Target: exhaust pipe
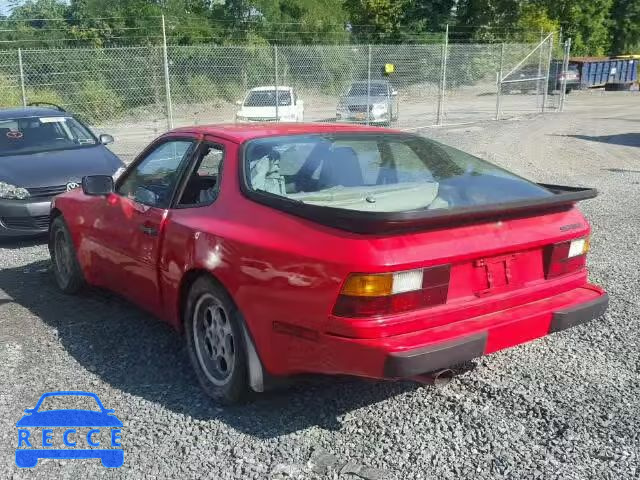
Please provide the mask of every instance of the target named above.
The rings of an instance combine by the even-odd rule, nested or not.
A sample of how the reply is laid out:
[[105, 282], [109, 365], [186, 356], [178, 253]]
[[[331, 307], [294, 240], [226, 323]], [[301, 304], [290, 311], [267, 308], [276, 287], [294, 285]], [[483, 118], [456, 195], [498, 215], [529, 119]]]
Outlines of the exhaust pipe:
[[455, 376], [455, 372], [448, 368], [425, 374], [412, 377], [412, 380], [425, 385], [444, 386], [451, 382], [451, 381]]

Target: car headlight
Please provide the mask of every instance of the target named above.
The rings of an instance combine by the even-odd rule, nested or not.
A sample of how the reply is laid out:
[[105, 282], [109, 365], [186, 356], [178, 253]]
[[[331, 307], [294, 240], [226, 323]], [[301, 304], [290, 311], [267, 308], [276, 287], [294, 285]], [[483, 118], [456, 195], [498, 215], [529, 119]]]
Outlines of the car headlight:
[[0, 198], [7, 199], [16, 199], [21, 200], [30, 197], [28, 190], [22, 187], [18, 187], [14, 185], [4, 182], [0, 182]]
[[126, 168], [124, 167], [120, 167], [113, 173], [112, 177], [114, 181], [114, 182], [125, 172]]

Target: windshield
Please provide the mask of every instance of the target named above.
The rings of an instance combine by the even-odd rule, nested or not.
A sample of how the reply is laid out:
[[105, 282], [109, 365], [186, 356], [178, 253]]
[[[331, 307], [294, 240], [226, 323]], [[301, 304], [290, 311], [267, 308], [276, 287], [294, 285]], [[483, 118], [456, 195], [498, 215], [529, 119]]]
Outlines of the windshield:
[[76, 409], [98, 411], [102, 411], [93, 397], [84, 395], [52, 395], [46, 397], [38, 408], [38, 412], [57, 410]]
[[[245, 101], [243, 106], [252, 107], [276, 106], [276, 90], [267, 90], [265, 91], [254, 91], [250, 92]], [[278, 90], [278, 105], [283, 106], [291, 105], [291, 96], [289, 91]]]
[[549, 197], [554, 194], [546, 189], [480, 159], [429, 139], [407, 134], [375, 134], [294, 135], [268, 138], [251, 141], [247, 146], [244, 160], [245, 179], [250, 189], [286, 198], [293, 201], [322, 206], [364, 211], [395, 212], [419, 209], [452, 209]]
[[96, 145], [96, 139], [85, 127], [72, 117], [27, 117], [23, 118], [0, 119], [0, 156], [33, 153], [55, 150], [77, 148]]
[[[367, 83], [362, 83], [360, 84], [352, 84], [348, 93], [347, 96], [367, 96]], [[378, 84], [372, 83], [370, 89], [370, 96], [388, 96], [388, 90], [387, 85], [383, 84]]]

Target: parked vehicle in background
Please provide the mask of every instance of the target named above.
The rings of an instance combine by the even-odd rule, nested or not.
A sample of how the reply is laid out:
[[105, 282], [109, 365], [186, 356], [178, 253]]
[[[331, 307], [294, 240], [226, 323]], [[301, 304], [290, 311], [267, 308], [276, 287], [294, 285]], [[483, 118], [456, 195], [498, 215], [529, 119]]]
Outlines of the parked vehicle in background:
[[[541, 92], [546, 80], [547, 71], [536, 64], [523, 66], [510, 75], [502, 85], [502, 92], [507, 94], [518, 92], [525, 94], [537, 92], [539, 87]], [[564, 76], [565, 80], [565, 89], [566, 93], [570, 93], [571, 91], [580, 87], [580, 74], [577, 66], [573, 64], [569, 64], [565, 75], [562, 70], [563, 64], [563, 60], [553, 60], [550, 65], [550, 69], [548, 73], [548, 93], [562, 90]]]
[[46, 108], [31, 106], [30, 107], [0, 110], [0, 237], [30, 236], [44, 233], [48, 231], [50, 203], [53, 196], [81, 186], [81, 180], [85, 175], [102, 174], [110, 175], [125, 164], [105, 146], [114, 141], [110, 135], [95, 136], [87, 126], [67, 112], [58, 107]]
[[229, 403], [244, 399], [250, 390], [263, 391], [273, 377], [305, 373], [344, 374], [375, 378], [413, 378], [595, 319], [606, 310], [608, 298], [603, 289], [589, 283], [586, 265], [590, 226], [574, 203], [595, 196], [595, 190], [536, 184], [461, 151], [423, 137], [376, 127], [328, 124], [281, 124], [258, 126], [204, 126], [179, 128], [156, 139], [114, 183], [112, 176], [85, 176], [82, 188], [53, 199], [50, 249], [55, 279], [62, 292], [75, 293], [86, 283], [116, 291], [184, 332], [190, 360], [203, 389], [215, 398]]
[[340, 99], [336, 111], [336, 118], [337, 122], [366, 123], [374, 125], [389, 125], [398, 118], [399, 105], [397, 92], [387, 80], [372, 80], [371, 82], [365, 81], [358, 81], [351, 84], [345, 94]]
[[629, 90], [632, 85], [638, 81], [638, 63], [640, 60], [631, 55], [619, 57], [573, 57], [569, 60], [579, 68], [581, 75], [581, 83], [583, 88], [604, 87], [608, 90]]
[[236, 122], [240, 123], [251, 122], [271, 122], [275, 121], [286, 122], [302, 122], [304, 119], [304, 103], [298, 96], [292, 87], [282, 86], [264, 86], [251, 89], [242, 101], [236, 103], [240, 107], [236, 114]]
[[553, 60], [550, 66], [549, 79], [549, 92], [562, 91], [563, 85], [565, 86], [565, 93], [569, 94], [573, 90], [580, 88], [581, 78], [579, 69], [577, 65], [573, 63], [569, 63], [566, 72], [563, 72], [563, 60]]

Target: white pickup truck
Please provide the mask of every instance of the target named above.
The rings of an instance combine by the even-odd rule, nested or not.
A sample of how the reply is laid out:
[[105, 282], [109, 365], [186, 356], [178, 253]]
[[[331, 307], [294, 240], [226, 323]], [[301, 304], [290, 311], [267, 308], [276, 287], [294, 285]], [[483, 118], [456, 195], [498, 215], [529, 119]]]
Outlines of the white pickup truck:
[[250, 89], [243, 100], [236, 103], [240, 107], [236, 113], [236, 123], [259, 122], [270, 122], [274, 121], [287, 122], [304, 122], [304, 102], [299, 99], [293, 88], [286, 86], [265, 86]]

